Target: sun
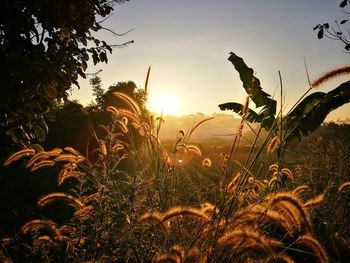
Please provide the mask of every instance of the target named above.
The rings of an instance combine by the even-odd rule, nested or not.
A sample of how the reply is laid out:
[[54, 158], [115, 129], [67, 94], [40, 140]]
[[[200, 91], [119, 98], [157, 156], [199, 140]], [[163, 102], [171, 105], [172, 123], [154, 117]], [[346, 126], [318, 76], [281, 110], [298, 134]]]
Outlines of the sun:
[[160, 113], [171, 115], [175, 115], [179, 114], [180, 104], [180, 102], [176, 95], [172, 93], [168, 92], [167, 93], [163, 93], [156, 96], [152, 98], [152, 96], [150, 99], [148, 105], [149, 110], [158, 114], [162, 114]]

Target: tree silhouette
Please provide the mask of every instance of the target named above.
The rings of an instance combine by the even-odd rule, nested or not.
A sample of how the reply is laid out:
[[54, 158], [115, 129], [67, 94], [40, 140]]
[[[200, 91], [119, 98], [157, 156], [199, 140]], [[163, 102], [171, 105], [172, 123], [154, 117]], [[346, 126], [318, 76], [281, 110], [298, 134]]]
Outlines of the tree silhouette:
[[[344, 50], [345, 48], [346, 52], [350, 52], [350, 33], [348, 28], [345, 28], [345, 25], [350, 21], [347, 19], [345, 19], [340, 21], [335, 20], [333, 25], [326, 23], [316, 25], [316, 26], [312, 29], [317, 31], [317, 36], [320, 40], [321, 39], [325, 37], [330, 39], [340, 41], [344, 46]], [[339, 6], [341, 9], [342, 7], [343, 12], [348, 15], [350, 14], [348, 11], [345, 11], [346, 8], [349, 7], [350, 1], [348, 0], [341, 0]]]
[[88, 0], [68, 1], [64, 0], [48, 1], [44, 0], [24, 1], [3, 0], [0, 12], [0, 59], [2, 66], [0, 77], [3, 83], [2, 94], [0, 98], [0, 132], [2, 140], [2, 145], [12, 143], [23, 146], [28, 145], [36, 140], [42, 142], [45, 138], [46, 129], [45, 116], [57, 103], [68, 98], [68, 92], [72, 84], [79, 86], [77, 80], [79, 76], [84, 78], [88, 60], [92, 59], [93, 63], [108, 62], [107, 53], [112, 52], [112, 48], [117, 45], [110, 45], [94, 36], [94, 32], [105, 29], [102, 25], [103, 21], [111, 14], [114, 5], [126, 1]]

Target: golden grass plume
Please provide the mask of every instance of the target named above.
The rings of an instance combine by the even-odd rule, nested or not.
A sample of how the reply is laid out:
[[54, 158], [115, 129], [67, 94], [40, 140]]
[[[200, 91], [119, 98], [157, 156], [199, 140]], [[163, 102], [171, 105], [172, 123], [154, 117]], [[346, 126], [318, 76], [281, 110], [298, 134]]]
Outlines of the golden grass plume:
[[113, 95], [120, 99], [124, 102], [129, 106], [133, 113], [137, 114], [137, 116], [140, 116], [141, 114], [141, 110], [137, 102], [129, 96], [121, 92], [113, 92]]
[[267, 148], [267, 153], [271, 154], [275, 152], [280, 146], [281, 144], [280, 140], [278, 136], [274, 136], [271, 140]]
[[208, 158], [204, 158], [202, 161], [201, 165], [204, 167], [208, 167], [208, 168], [212, 166], [212, 163], [210, 159]]
[[78, 179], [84, 176], [84, 173], [77, 171], [67, 171], [65, 168], [63, 171], [62, 169], [57, 178], [57, 182], [59, 186], [60, 185], [68, 179], [74, 178], [80, 180]]
[[235, 251], [235, 255], [239, 255], [252, 250], [258, 249], [262, 249], [269, 253], [273, 247], [281, 246], [281, 242], [270, 238], [255, 230], [250, 229], [240, 229], [236, 230], [226, 233], [220, 238], [219, 237], [218, 243], [219, 247], [223, 249], [227, 249], [231, 248], [231, 251]]
[[318, 260], [318, 262], [322, 263], [326, 263], [329, 262], [328, 259], [328, 257], [324, 249], [320, 243], [310, 235], [308, 234], [306, 235], [301, 236], [296, 240], [295, 244], [305, 247], [310, 250]]
[[348, 182], [346, 182], [341, 185], [338, 187], [338, 191], [341, 192], [346, 188], [350, 187], [350, 181]]
[[56, 200], [62, 200], [66, 201], [71, 204], [72, 204], [78, 209], [80, 209], [84, 207], [84, 203], [78, 199], [70, 195], [63, 193], [52, 193], [41, 197], [38, 201], [38, 206], [41, 207], [45, 206], [51, 203]]
[[283, 192], [279, 193], [273, 195], [268, 198], [268, 206], [274, 208], [283, 212], [291, 218], [300, 231], [303, 230], [300, 228], [304, 225], [307, 231], [311, 231], [312, 225], [309, 212], [307, 210], [304, 206], [301, 200], [296, 196], [290, 193]]
[[35, 150], [33, 149], [25, 149], [18, 151], [10, 156], [4, 163], [3, 166], [4, 167], [9, 165], [15, 161], [19, 160], [24, 157], [30, 156], [35, 154]]
[[297, 187], [292, 191], [293, 196], [294, 195], [297, 195], [298, 196], [307, 191], [311, 191], [311, 188], [309, 186], [305, 185], [301, 185]]
[[61, 240], [61, 234], [56, 224], [52, 221], [48, 220], [35, 219], [26, 223], [22, 226], [21, 231], [22, 233], [27, 234], [30, 232], [35, 231], [45, 230], [48, 231], [54, 235], [54, 236], [57, 240]]
[[322, 84], [334, 78], [342, 75], [346, 75], [350, 74], [350, 66], [344, 66], [332, 70], [325, 73], [320, 76], [311, 83], [311, 87], [316, 88]]
[[306, 201], [304, 204], [305, 207], [309, 208], [320, 205], [320, 204], [324, 202], [324, 194], [319, 194], [321, 195], [318, 195]]
[[30, 170], [31, 172], [32, 170], [32, 172], [37, 170], [43, 167], [50, 167], [55, 165], [55, 162], [50, 160], [44, 160], [39, 162], [35, 164], [34, 164]]

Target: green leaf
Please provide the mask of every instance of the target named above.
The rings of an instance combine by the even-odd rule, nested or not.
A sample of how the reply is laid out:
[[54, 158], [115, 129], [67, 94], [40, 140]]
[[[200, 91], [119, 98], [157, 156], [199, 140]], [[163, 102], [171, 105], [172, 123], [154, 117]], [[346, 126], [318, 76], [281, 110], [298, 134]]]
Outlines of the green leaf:
[[38, 126], [34, 126], [33, 128], [36, 138], [41, 142], [45, 141], [45, 132], [42, 128]]
[[[219, 106], [220, 110], [231, 110], [236, 113], [242, 117], [243, 117], [243, 109], [244, 105], [238, 103], [232, 102], [227, 102], [229, 103], [220, 104]], [[260, 123], [262, 120], [260, 115], [253, 110], [252, 111], [249, 107], [248, 109], [248, 112], [246, 118], [247, 121], [252, 122], [256, 122]]]
[[[266, 129], [270, 129], [275, 119], [275, 117], [277, 102], [269, 97], [272, 97], [267, 93], [262, 90], [259, 79], [255, 77], [253, 69], [247, 66], [242, 58], [233, 53], [230, 53], [229, 61], [233, 64], [235, 68], [238, 72], [244, 88], [251, 99], [255, 103], [256, 107], [263, 107], [259, 113], [254, 112], [250, 108], [246, 117], [248, 121], [261, 123], [262, 127]], [[239, 114], [241, 108], [240, 104], [234, 103], [228, 103], [219, 105], [222, 110], [229, 109]]]
[[286, 134], [285, 139], [287, 143], [298, 138], [298, 141], [301, 141], [302, 136], [306, 136], [317, 129], [323, 122], [329, 113], [339, 107], [345, 104], [350, 102], [350, 81], [349, 81], [342, 84], [333, 90], [327, 93], [319, 92], [314, 93], [310, 95], [300, 102], [292, 112], [285, 117], [285, 124]]
[[321, 39], [322, 39], [324, 34], [324, 30], [323, 27], [321, 27], [318, 32], [317, 35], [318, 38]]
[[252, 68], [250, 68], [247, 66], [242, 58], [231, 52], [229, 57], [228, 60], [231, 61], [235, 68], [238, 72], [240, 76], [241, 81], [243, 82], [243, 86], [247, 93], [251, 98], [252, 100], [256, 105], [256, 107], [262, 107], [262, 106], [266, 107], [270, 105], [272, 100], [270, 97], [270, 95], [264, 92], [260, 84], [260, 80], [254, 76], [254, 72]]

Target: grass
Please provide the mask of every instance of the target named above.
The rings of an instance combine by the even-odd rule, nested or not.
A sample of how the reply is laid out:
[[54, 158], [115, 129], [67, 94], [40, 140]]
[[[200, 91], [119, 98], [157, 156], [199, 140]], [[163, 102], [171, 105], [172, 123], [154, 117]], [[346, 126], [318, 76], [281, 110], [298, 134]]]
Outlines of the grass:
[[[129, 110], [108, 107], [115, 116], [115, 121], [105, 128], [105, 136], [96, 139], [98, 146], [88, 157], [69, 147], [39, 152], [29, 149], [22, 150], [9, 157], [4, 165], [9, 166], [23, 162], [28, 169], [38, 172], [58, 168], [57, 181], [59, 191], [46, 194], [38, 199], [34, 214], [14, 234], [2, 236], [0, 257], [2, 261], [15, 262], [269, 262], [342, 262], [349, 251], [350, 189], [347, 184], [350, 180], [348, 143], [340, 137], [328, 139], [320, 132], [286, 153], [283, 160], [276, 154], [281, 143], [271, 134], [252, 140], [252, 145], [242, 145], [242, 130], [245, 123], [244, 115], [234, 141], [224, 145], [211, 144], [207, 141], [199, 143], [191, 142], [191, 135], [210, 119], [203, 119], [187, 131], [180, 130], [174, 141], [161, 142], [159, 135], [163, 118], [144, 115], [134, 101], [123, 94], [115, 94], [131, 105]], [[142, 136], [142, 143], [135, 143], [138, 136]], [[258, 127], [256, 134], [262, 134]]]

